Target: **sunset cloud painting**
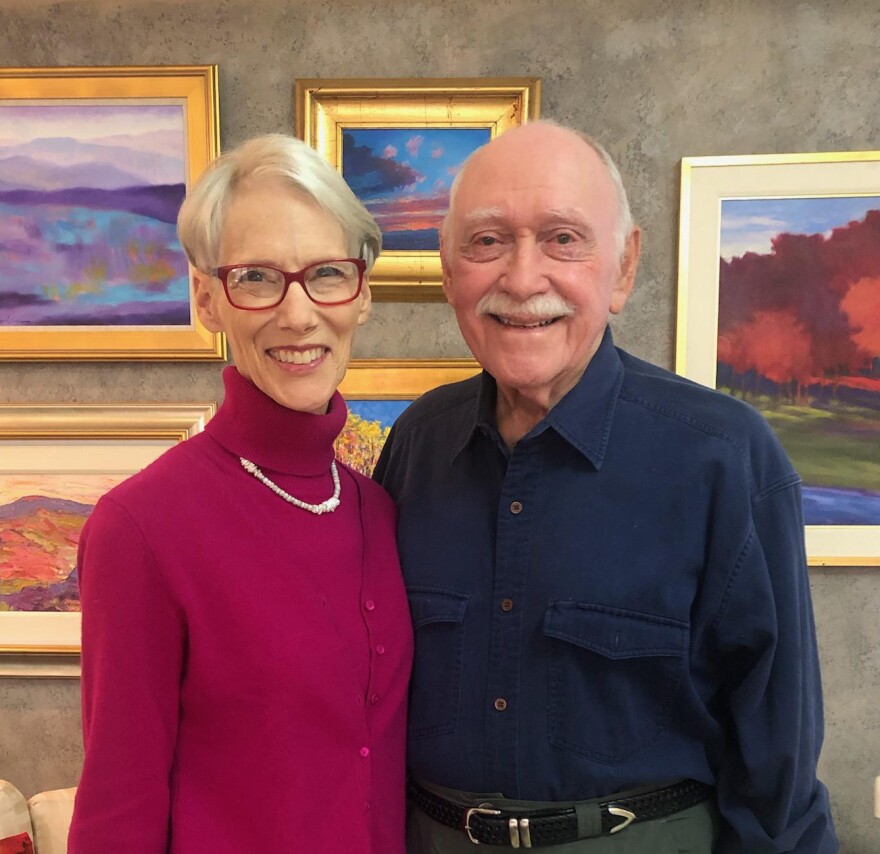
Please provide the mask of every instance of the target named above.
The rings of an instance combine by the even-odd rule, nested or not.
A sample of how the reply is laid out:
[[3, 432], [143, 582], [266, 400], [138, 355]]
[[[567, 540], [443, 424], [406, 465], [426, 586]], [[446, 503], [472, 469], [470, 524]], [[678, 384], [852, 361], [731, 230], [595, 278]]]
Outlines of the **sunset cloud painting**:
[[176, 236], [175, 222], [186, 188], [184, 106], [173, 104], [66, 103], [0, 104], [0, 327], [105, 327], [186, 326], [191, 325], [188, 263]]
[[450, 185], [469, 154], [490, 140], [490, 130], [486, 128], [347, 128], [343, 134], [342, 174], [376, 220], [382, 232], [384, 249], [394, 251], [435, 251], [439, 249], [439, 227], [448, 208]]
[[804, 482], [805, 523], [813, 525], [880, 525], [880, 197], [841, 197], [833, 198], [734, 199], [722, 200], [717, 363], [717, 387], [755, 404], [773, 427]]

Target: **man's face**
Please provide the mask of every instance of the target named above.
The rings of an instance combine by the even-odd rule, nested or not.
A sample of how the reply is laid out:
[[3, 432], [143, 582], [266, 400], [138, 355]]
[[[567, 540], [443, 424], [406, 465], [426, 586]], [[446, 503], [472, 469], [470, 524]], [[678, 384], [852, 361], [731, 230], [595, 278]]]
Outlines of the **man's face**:
[[552, 406], [577, 382], [600, 342], [609, 313], [622, 310], [632, 286], [638, 257], [638, 231], [628, 237], [624, 263], [620, 265], [614, 238], [618, 206], [614, 186], [602, 161], [584, 141], [562, 128], [528, 125], [499, 138], [474, 156], [459, 184], [442, 250], [444, 288], [470, 350], [503, 390], [518, 392]]
[[[323, 307], [311, 301], [299, 283], [292, 283], [283, 302], [277, 307], [255, 311], [239, 310], [229, 304], [220, 281], [205, 271], [195, 271], [196, 305], [202, 321], [209, 330], [226, 332], [238, 371], [281, 405], [306, 412], [323, 413], [346, 371], [356, 328], [366, 320], [370, 312], [370, 291], [365, 278], [362, 293], [351, 303]], [[320, 207], [281, 179], [264, 179], [238, 189], [229, 206], [221, 236], [218, 265], [261, 264], [293, 272], [318, 261], [345, 259], [349, 254], [341, 225]]]

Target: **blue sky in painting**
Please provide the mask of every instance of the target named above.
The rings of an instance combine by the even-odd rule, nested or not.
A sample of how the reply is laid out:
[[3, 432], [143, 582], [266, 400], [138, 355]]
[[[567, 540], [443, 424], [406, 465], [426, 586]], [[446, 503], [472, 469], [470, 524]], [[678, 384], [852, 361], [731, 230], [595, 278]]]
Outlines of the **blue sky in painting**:
[[384, 427], [390, 427], [400, 414], [411, 404], [412, 400], [357, 400], [347, 399], [346, 402], [350, 411], [368, 421], [378, 421]]
[[378, 222], [383, 235], [384, 248], [391, 250], [436, 250], [439, 246], [439, 226], [448, 208], [450, 186], [468, 155], [491, 138], [489, 128], [422, 128], [350, 128], [343, 131], [342, 175]]
[[[448, 187], [469, 154], [476, 148], [489, 141], [490, 133], [487, 128], [389, 128], [350, 129], [344, 131], [354, 142], [355, 146], [367, 148], [374, 161], [360, 159], [349, 164], [343, 163], [343, 173], [360, 199], [409, 195], [413, 193], [430, 194]], [[391, 185], [382, 163], [377, 161], [392, 161], [412, 170], [413, 182], [405, 185]]]
[[829, 234], [833, 228], [845, 225], [851, 221], [864, 219], [867, 211], [880, 209], [880, 196], [842, 196], [830, 198], [789, 198], [723, 199], [721, 205], [721, 256], [726, 259], [743, 256], [746, 252], [770, 254], [772, 237], [784, 232], [799, 234]]

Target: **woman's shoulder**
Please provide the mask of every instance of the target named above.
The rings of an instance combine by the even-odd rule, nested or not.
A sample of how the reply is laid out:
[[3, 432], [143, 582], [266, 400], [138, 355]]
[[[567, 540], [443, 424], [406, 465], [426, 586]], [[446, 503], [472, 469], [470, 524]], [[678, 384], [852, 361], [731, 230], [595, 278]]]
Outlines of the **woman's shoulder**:
[[393, 501], [387, 492], [380, 484], [348, 465], [337, 460], [337, 464], [349, 474], [357, 486], [363, 501], [369, 503], [373, 510], [386, 514], [396, 519], [396, 508]]
[[180, 500], [187, 500], [204, 485], [207, 456], [210, 450], [210, 441], [205, 434], [199, 434], [167, 449], [145, 467], [123, 480], [106, 493], [105, 497], [125, 509], [131, 514], [136, 514], [143, 507], [161, 505], [165, 507]]

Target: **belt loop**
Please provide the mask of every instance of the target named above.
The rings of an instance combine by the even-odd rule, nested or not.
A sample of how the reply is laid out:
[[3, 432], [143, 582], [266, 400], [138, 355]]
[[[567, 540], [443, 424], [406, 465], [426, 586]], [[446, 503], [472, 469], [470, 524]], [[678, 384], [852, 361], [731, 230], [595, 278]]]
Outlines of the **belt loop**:
[[598, 803], [579, 803], [575, 805], [578, 824], [578, 839], [597, 837], [602, 835], [602, 814]]

